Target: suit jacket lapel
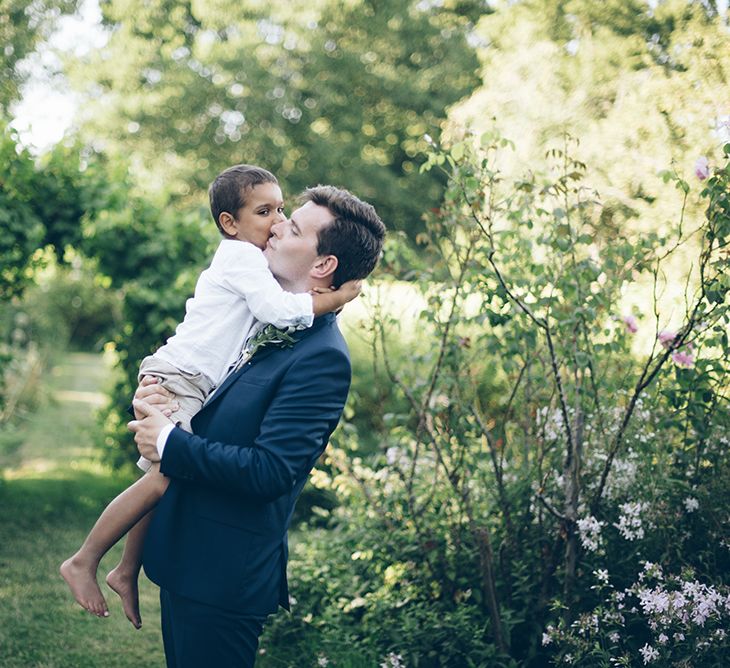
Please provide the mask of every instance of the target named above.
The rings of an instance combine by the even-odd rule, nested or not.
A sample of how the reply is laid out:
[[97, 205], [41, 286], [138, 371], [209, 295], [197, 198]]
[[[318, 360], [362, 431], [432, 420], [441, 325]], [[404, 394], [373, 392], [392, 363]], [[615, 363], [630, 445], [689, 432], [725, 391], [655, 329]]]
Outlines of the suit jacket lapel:
[[[223, 395], [233, 382], [250, 369], [250, 363], [245, 363], [241, 368], [227, 376], [218, 388], [215, 389], [204, 405], [203, 409], [214, 402]], [[315, 319], [311, 327], [296, 332], [292, 335], [298, 341], [308, 336], [329, 322], [332, 322], [335, 318], [335, 314], [329, 313]], [[268, 345], [259, 350], [249, 362], [253, 362], [257, 364], [281, 347], [274, 345]]]
[[254, 360], [257, 364], [276, 350], [277, 346], [270, 346], [264, 348], [257, 352], [255, 356], [248, 362], [243, 364], [239, 369], [234, 372], [229, 374], [217, 388], [213, 392], [206, 401], [203, 407], [204, 408], [218, 399], [230, 386], [233, 382], [250, 369], [250, 362]]

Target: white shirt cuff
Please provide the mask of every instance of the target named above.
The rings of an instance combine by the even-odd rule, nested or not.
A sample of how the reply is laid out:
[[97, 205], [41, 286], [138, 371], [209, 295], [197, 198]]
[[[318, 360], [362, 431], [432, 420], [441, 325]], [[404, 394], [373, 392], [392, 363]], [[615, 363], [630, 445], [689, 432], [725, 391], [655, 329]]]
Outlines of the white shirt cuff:
[[162, 428], [160, 432], [157, 437], [156, 446], [160, 459], [162, 459], [163, 454], [167, 441], [169, 435], [172, 430], [175, 426], [174, 424], [169, 424]]

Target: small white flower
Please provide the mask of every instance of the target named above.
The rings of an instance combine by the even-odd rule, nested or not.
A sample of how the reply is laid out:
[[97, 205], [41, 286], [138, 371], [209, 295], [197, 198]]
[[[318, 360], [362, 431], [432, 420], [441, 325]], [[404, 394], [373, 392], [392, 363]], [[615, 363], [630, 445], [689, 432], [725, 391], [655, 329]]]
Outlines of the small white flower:
[[609, 640], [613, 643], [617, 643], [620, 639], [620, 634], [615, 631], [609, 634]]
[[544, 632], [542, 635], [542, 645], [545, 646], [549, 645], [552, 641], [552, 639], [549, 633]]
[[402, 655], [391, 652], [386, 656], [384, 661], [380, 663], [380, 668], [405, 668], [405, 663], [403, 663], [403, 659]]
[[653, 647], [647, 644], [638, 650], [642, 656], [644, 665], [652, 662], [659, 657], [659, 652]]
[[604, 523], [597, 520], [592, 516], [576, 520], [582, 547], [589, 552], [595, 552], [600, 547], [602, 542], [601, 535], [601, 529]]
[[691, 513], [695, 511], [699, 508], [699, 502], [696, 498], [692, 497], [688, 497], [684, 499], [683, 503], [687, 512]]
[[619, 518], [619, 522], [613, 524], [625, 539], [631, 541], [644, 538], [645, 532], [642, 524], [641, 515], [646, 509], [648, 504], [641, 502], [635, 503], [625, 503], [620, 505], [622, 514]]
[[604, 584], [607, 584], [609, 580], [609, 575], [607, 569], [599, 569], [593, 572], [598, 581]]
[[323, 668], [329, 665], [329, 660], [326, 656], [322, 655], [321, 654], [318, 658], [317, 663], [318, 666]]

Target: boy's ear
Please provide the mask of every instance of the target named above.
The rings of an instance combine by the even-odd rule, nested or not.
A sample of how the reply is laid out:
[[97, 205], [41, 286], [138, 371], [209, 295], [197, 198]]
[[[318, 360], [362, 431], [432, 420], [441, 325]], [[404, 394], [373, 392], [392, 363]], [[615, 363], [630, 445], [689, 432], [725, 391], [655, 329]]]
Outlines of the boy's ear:
[[224, 212], [226, 211], [220, 213], [218, 220], [221, 228], [227, 235], [231, 237], [235, 237], [238, 231], [237, 226], [238, 228], [237, 222], [233, 216], [228, 212]]
[[334, 274], [338, 266], [338, 258], [333, 255], [327, 255], [318, 257], [311, 271], [311, 275], [316, 278], [326, 278]]

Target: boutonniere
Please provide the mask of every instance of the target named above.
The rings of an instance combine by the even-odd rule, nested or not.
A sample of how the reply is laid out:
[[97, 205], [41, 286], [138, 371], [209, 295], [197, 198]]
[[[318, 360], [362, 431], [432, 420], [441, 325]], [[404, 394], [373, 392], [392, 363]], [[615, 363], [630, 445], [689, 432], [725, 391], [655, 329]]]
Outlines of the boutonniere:
[[249, 339], [241, 353], [238, 363], [235, 366], [235, 371], [239, 369], [254, 356], [257, 352], [265, 347], [271, 346], [284, 347], [293, 347], [297, 340], [292, 335], [298, 330], [292, 326], [282, 329], [278, 328], [271, 324], [268, 324], [254, 336]]
[[291, 347], [298, 341], [291, 335], [298, 330], [292, 326], [282, 329], [278, 328], [271, 324], [268, 324], [247, 342], [245, 349], [250, 358], [260, 349], [267, 346]]

